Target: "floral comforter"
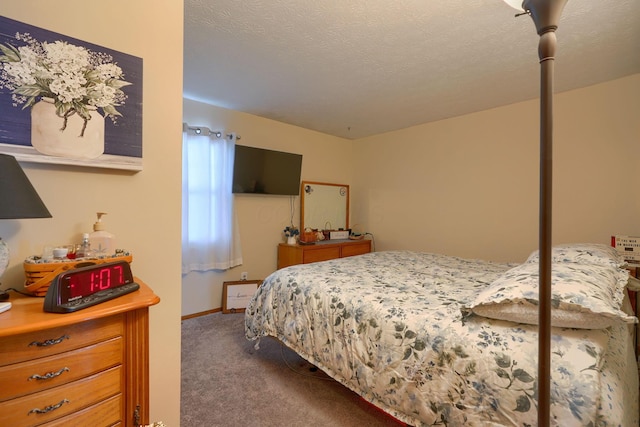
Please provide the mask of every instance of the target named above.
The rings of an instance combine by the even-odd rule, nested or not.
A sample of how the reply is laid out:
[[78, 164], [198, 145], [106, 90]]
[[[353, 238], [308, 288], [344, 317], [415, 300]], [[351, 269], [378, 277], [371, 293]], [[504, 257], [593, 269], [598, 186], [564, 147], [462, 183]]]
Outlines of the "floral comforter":
[[[317, 263], [293, 266], [277, 271], [268, 277], [257, 291], [246, 310], [246, 337], [254, 341], [265, 335], [275, 337], [332, 377], [398, 419], [415, 426], [446, 425], [468, 425], [472, 426], [503, 425], [524, 426], [537, 424], [537, 327], [473, 316], [463, 318], [460, 307], [513, 265], [466, 259], [434, 254], [400, 251], [381, 252]], [[620, 325], [598, 330], [552, 329], [551, 424], [559, 426], [638, 426], [638, 375], [629, 326]]]

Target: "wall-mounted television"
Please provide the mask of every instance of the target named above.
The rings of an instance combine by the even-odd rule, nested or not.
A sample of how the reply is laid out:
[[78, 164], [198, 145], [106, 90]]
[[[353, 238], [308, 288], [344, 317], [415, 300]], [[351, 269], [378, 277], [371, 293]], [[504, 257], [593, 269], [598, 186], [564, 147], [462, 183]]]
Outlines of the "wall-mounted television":
[[300, 190], [302, 156], [303, 155], [240, 145], [235, 145], [235, 152], [232, 192], [237, 194], [244, 193], [276, 195], [298, 195]]

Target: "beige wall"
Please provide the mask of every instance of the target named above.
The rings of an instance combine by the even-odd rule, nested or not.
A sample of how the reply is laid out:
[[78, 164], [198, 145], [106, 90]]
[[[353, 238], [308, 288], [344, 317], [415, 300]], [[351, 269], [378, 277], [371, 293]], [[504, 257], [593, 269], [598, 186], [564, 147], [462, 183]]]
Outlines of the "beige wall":
[[144, 75], [143, 102], [143, 139], [144, 161], [143, 171], [135, 173], [77, 167], [23, 164], [24, 169], [53, 215], [51, 219], [0, 221], [0, 234], [10, 246], [12, 257], [8, 271], [2, 278], [2, 287], [20, 287], [24, 280], [21, 261], [26, 257], [39, 252], [44, 244], [77, 241], [83, 232], [90, 231], [96, 211], [109, 212], [105, 219], [108, 229], [116, 235], [119, 245], [133, 251], [133, 272], [151, 286], [162, 300], [160, 304], [151, 308], [150, 334], [151, 420], [163, 420], [169, 426], [179, 426], [180, 402], [180, 315], [181, 297], [180, 254], [181, 134], [183, 1], [157, 0], [94, 2], [68, 0], [61, 2], [26, 0], [0, 3], [0, 15], [143, 58]]
[[[538, 166], [539, 122], [538, 100], [521, 103], [362, 139], [355, 142], [354, 155], [358, 160], [353, 183], [362, 190], [352, 192], [352, 214], [364, 219], [368, 231], [375, 235], [377, 250], [406, 249], [431, 251], [466, 257], [513, 261], [522, 261], [538, 244]], [[553, 241], [559, 243], [583, 241], [608, 243], [611, 234], [640, 235], [640, 199], [636, 193], [640, 152], [640, 74], [555, 96], [554, 198]]]
[[[185, 99], [183, 106], [183, 120], [191, 125], [205, 126], [211, 129], [237, 133], [241, 138], [238, 144], [303, 154], [302, 180], [350, 184], [352, 180], [351, 151], [351, 141], [247, 114]], [[263, 279], [276, 269], [277, 245], [284, 241], [282, 230], [290, 223], [291, 203], [294, 208], [294, 224], [299, 225], [299, 197], [252, 195], [235, 195], [234, 199], [239, 222], [244, 264], [224, 272], [193, 272], [183, 276], [183, 291], [182, 314], [186, 315], [203, 312], [221, 307], [222, 285], [224, 281], [240, 280], [240, 272], [249, 272], [249, 279]]]

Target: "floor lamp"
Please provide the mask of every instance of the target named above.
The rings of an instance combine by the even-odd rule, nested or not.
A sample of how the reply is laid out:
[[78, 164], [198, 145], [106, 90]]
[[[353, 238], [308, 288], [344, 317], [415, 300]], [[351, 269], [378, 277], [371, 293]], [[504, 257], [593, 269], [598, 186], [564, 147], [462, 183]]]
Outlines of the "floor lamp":
[[556, 45], [556, 34], [557, 25], [567, 0], [503, 0], [508, 4], [518, 10], [531, 16], [540, 37], [538, 51], [541, 68], [540, 93], [540, 195], [539, 218], [539, 331], [538, 368], [538, 426], [548, 426], [550, 422], [550, 371], [551, 307], [551, 248], [552, 212], [552, 158], [553, 136], [553, 68]]

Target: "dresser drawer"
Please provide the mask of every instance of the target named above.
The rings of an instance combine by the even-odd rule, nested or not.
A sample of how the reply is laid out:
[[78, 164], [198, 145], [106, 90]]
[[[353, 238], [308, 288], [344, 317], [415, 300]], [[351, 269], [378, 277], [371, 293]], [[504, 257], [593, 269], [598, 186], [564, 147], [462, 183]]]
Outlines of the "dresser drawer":
[[123, 383], [123, 370], [118, 366], [98, 374], [44, 391], [0, 403], [0, 419], [4, 425], [15, 427], [32, 426], [39, 425], [84, 409], [108, 398], [119, 394]]
[[59, 354], [6, 366], [0, 368], [0, 377], [5, 384], [11, 384], [11, 387], [0, 387], [0, 401], [2, 401], [51, 388], [77, 380], [99, 372], [122, 363], [124, 347], [122, 337], [116, 337], [101, 343]]
[[341, 256], [344, 257], [359, 255], [369, 253], [370, 251], [370, 241], [368, 240], [361, 243], [353, 243], [346, 245], [342, 246], [341, 251]]
[[34, 332], [5, 337], [0, 340], [0, 366], [52, 355], [79, 348], [111, 338], [123, 335], [123, 318], [121, 314], [89, 321], [75, 324], [68, 326], [55, 328]]
[[122, 417], [124, 405], [122, 395], [119, 394], [85, 409], [42, 425], [41, 427], [68, 427], [72, 426], [83, 427], [113, 427], [123, 425]]
[[303, 251], [303, 263], [309, 263], [328, 260], [335, 259], [340, 257], [340, 247], [336, 246], [330, 247], [320, 247], [307, 250]]

